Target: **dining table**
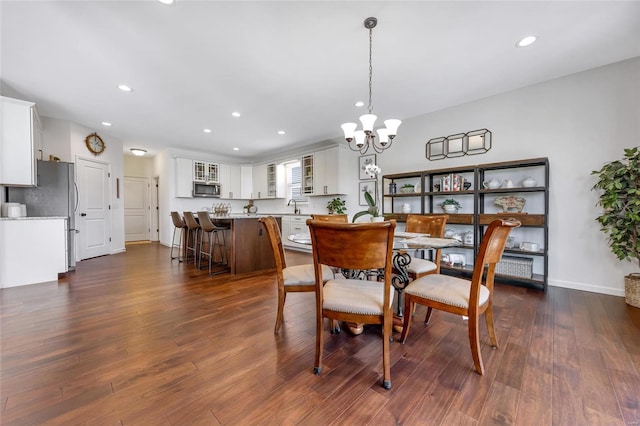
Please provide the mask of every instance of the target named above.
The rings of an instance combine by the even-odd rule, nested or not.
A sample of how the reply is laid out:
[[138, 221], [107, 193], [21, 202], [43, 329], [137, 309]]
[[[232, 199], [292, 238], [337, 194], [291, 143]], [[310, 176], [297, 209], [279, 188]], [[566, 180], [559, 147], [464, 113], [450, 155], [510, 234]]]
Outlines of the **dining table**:
[[[394, 329], [401, 331], [401, 327], [403, 314], [403, 292], [410, 281], [408, 273], [408, 265], [410, 264], [412, 256], [422, 255], [431, 250], [458, 246], [462, 244], [458, 239], [452, 238], [444, 238], [432, 237], [428, 234], [397, 231], [394, 234], [392, 263], [394, 270], [391, 283], [396, 291], [396, 310], [394, 314]], [[345, 278], [354, 279], [376, 279], [385, 275], [383, 270], [343, 270], [340, 271]], [[304, 233], [300, 234], [294, 234], [287, 236], [290, 241], [308, 245], [312, 244], [311, 238], [309, 234]], [[361, 327], [352, 325], [349, 327], [353, 334], [360, 334], [362, 331]]]

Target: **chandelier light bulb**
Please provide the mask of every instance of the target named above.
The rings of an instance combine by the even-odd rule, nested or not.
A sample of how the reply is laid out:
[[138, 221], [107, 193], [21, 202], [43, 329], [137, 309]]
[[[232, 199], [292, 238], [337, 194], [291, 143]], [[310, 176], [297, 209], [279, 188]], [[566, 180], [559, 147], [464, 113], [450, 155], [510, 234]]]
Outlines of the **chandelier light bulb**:
[[384, 123], [388, 132], [389, 138], [393, 139], [397, 133], [397, 130], [401, 123], [402, 123], [401, 120], [395, 119], [389, 119], [384, 121]]
[[386, 146], [389, 140], [388, 129], [384, 128], [381, 128], [377, 130], [380, 145], [385, 146]]
[[342, 128], [344, 132], [345, 138], [348, 142], [352, 141], [354, 137], [354, 133], [357, 127], [357, 123], [348, 122], [350, 123], [345, 123], [341, 125], [341, 129]]
[[360, 130], [356, 131], [355, 132], [356, 147], [362, 148], [364, 146], [365, 136], [366, 136], [364, 131]]
[[359, 117], [363, 127], [364, 132], [368, 134], [372, 132], [377, 116], [373, 114], [365, 114]]

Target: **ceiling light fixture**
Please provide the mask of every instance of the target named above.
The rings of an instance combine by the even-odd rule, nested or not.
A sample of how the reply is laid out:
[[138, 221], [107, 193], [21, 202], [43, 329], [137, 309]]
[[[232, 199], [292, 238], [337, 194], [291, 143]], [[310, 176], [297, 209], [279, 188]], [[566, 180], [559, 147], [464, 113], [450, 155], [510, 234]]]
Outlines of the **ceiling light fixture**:
[[239, 148], [238, 147], [234, 147], [233, 150], [235, 151], [239, 151]]
[[[364, 20], [364, 27], [369, 30], [369, 95], [368, 114], [360, 116], [360, 120], [363, 126], [363, 130], [356, 131], [357, 123], [345, 123], [341, 126], [344, 132], [349, 147], [354, 151], [358, 151], [362, 154], [366, 153], [371, 146], [375, 152], [380, 153], [391, 146], [392, 142], [396, 135], [401, 120], [393, 119], [384, 120], [385, 128], [378, 129], [379, 141], [376, 141], [373, 127], [377, 117], [373, 114], [372, 101], [372, 30], [377, 26], [377, 18], [370, 17]], [[355, 137], [355, 149], [351, 144]]]
[[207, 133], [211, 133], [213, 131], [210, 129], [206, 128], [202, 130], [204, 131], [203, 132]]
[[147, 151], [143, 149], [133, 148], [129, 150], [135, 155], [138, 156], [144, 156]]
[[112, 125], [110, 122], [106, 122], [104, 120], [101, 124], [104, 126], [109, 127]]
[[131, 92], [134, 90], [128, 86], [124, 84], [121, 84], [117, 86], [120, 90], [127, 92]]
[[529, 35], [521, 39], [516, 45], [516, 47], [526, 47], [534, 43], [537, 39], [537, 37], [533, 35]]
[[279, 130], [278, 133], [279, 135], [283, 135], [287, 133], [283, 130]]
[[166, 5], [170, 5], [173, 4], [174, 0], [157, 0], [160, 2]]
[[240, 117], [241, 114], [238, 112], [232, 112], [232, 116], [235, 117]]

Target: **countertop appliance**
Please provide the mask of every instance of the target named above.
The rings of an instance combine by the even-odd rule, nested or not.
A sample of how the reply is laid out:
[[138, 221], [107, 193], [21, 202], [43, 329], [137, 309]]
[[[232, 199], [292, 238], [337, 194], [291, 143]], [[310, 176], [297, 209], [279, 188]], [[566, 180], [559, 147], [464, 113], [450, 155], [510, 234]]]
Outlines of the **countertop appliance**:
[[37, 161], [37, 187], [7, 187], [8, 201], [26, 204], [29, 217], [37, 217], [62, 216], [68, 218], [68, 234], [67, 238], [68, 256], [68, 270], [75, 270], [75, 236], [76, 232], [75, 224], [78, 196], [73, 163], [45, 161]]

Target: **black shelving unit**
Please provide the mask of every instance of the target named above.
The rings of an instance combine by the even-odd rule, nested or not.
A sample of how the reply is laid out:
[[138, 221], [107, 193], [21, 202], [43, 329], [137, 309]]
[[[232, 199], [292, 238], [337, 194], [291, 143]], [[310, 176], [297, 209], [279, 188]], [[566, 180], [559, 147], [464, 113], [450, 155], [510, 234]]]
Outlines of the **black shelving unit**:
[[[521, 221], [521, 227], [511, 232], [516, 241], [533, 240], [541, 248], [537, 251], [529, 251], [514, 247], [506, 248], [504, 254], [510, 263], [531, 263], [532, 276], [514, 275], [512, 271], [496, 274], [496, 281], [546, 291], [548, 279], [548, 240], [549, 190], [549, 163], [547, 158], [530, 159], [486, 164], [384, 175], [383, 180], [383, 214], [404, 223], [406, 216], [399, 207], [401, 203], [410, 202], [414, 205], [419, 204], [419, 208], [412, 208], [411, 214], [443, 213], [438, 205], [444, 198], [454, 198], [461, 201], [463, 208], [460, 213], [449, 213], [448, 225], [454, 225], [473, 232], [473, 244], [465, 244], [452, 249], [444, 249], [443, 253], [463, 250], [475, 260], [481, 239], [487, 225], [496, 218], [515, 218]], [[504, 196], [522, 197], [527, 201], [521, 213], [511, 210], [505, 213], [499, 212], [497, 207], [493, 204], [493, 198]], [[447, 176], [461, 176], [472, 185], [467, 189], [460, 185], [458, 190], [442, 190], [442, 179]], [[464, 267], [441, 264], [442, 273], [455, 275], [470, 276], [473, 271], [473, 261]], [[509, 180], [513, 183], [513, 187], [485, 188], [482, 183], [492, 179], [499, 181]], [[403, 183], [420, 182], [419, 188], [411, 193], [399, 193]], [[522, 187], [521, 182], [528, 176], [534, 176], [536, 181], [535, 186]], [[396, 193], [390, 193], [391, 183], [395, 183]]]

